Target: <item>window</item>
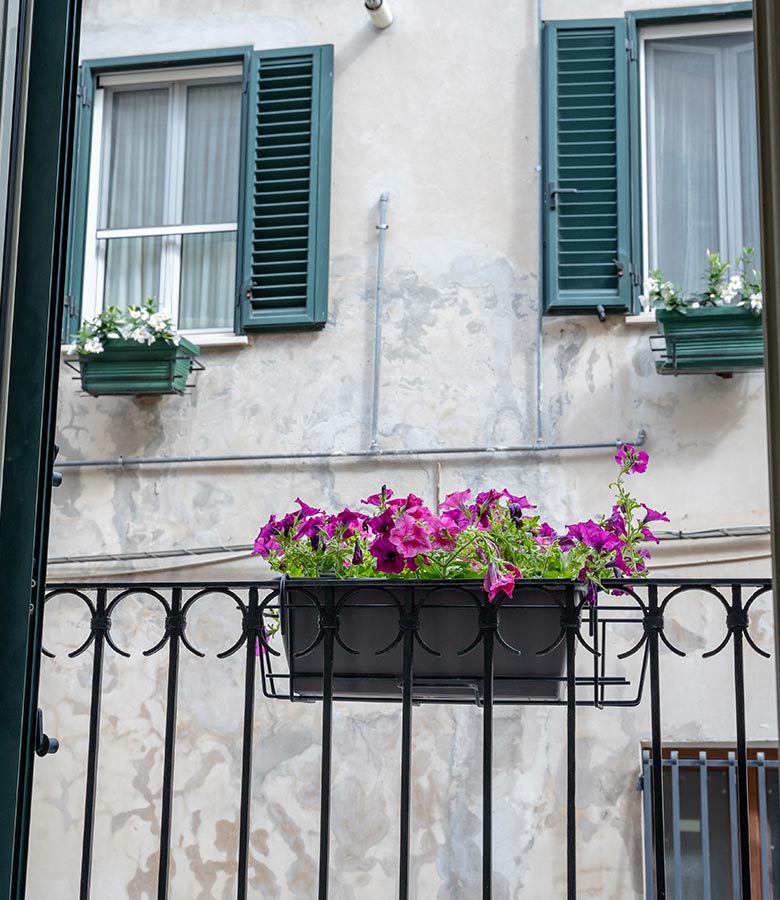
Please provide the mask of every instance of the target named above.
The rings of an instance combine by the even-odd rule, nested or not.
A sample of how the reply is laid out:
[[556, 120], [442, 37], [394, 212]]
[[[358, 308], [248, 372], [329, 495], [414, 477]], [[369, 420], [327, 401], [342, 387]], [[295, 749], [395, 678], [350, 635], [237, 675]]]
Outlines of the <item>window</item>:
[[644, 271], [659, 268], [665, 276], [689, 291], [698, 290], [707, 249], [719, 251], [725, 259], [735, 260], [746, 246], [758, 249], [759, 233], [754, 67], [752, 37], [749, 21], [716, 25], [709, 24], [651, 27], [640, 31], [642, 51], [644, 186], [645, 240]]
[[69, 334], [107, 305], [124, 307], [152, 296], [170, 313], [181, 330], [195, 334], [225, 331], [322, 326], [327, 318], [327, 294], [332, 66], [332, 46], [255, 52], [245, 49], [84, 63], [81, 74], [81, 118], [74, 174], [72, 242], [69, 251]]
[[[664, 850], [667, 890], [670, 896], [695, 897], [740, 896], [740, 865], [737, 762], [735, 751], [712, 749], [706, 751], [688, 747], [663, 749]], [[770, 900], [780, 894], [780, 813], [777, 751], [772, 748], [764, 751], [748, 748], [747, 776], [748, 822], [751, 861], [750, 876], [753, 897]], [[652, 756], [646, 749], [643, 753], [642, 779], [644, 828], [645, 896], [649, 898], [657, 896], [652, 862], [653, 851]]]
[[547, 313], [585, 313], [635, 310], [643, 276], [653, 267], [691, 291], [698, 290], [708, 248], [733, 261], [744, 247], [758, 248], [758, 205], [752, 39], [749, 3], [630, 13], [623, 19], [547, 22], [543, 30], [544, 246], [544, 300]]

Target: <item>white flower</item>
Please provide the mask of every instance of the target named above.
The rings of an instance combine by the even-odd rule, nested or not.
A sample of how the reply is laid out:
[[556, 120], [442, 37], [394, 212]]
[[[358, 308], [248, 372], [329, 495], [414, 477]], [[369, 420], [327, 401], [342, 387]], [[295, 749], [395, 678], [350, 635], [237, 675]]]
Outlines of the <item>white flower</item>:
[[[135, 341], [141, 343], [148, 342], [150, 335], [149, 331], [144, 326], [140, 326], [133, 329], [130, 334], [130, 338]], [[154, 340], [153, 335], [151, 340]]]
[[173, 344], [178, 347], [180, 344], [180, 336], [178, 333], [174, 333], [173, 337], [171, 339]]
[[104, 347], [100, 339], [94, 337], [86, 340], [84, 346], [84, 350], [88, 353], [92, 353], [96, 354], [104, 352]]
[[161, 312], [156, 312], [149, 317], [148, 325], [158, 331], [164, 330], [167, 323], [166, 317]]
[[762, 292], [760, 291], [750, 295], [750, 305], [751, 309], [758, 311], [762, 311], [763, 305], [763, 301]]
[[644, 294], [639, 295], [639, 299], [642, 309], [646, 312], [650, 311], [651, 307], [651, 303], [649, 297]]
[[141, 316], [141, 311], [137, 308], [129, 308], [128, 312], [132, 320], [138, 320]]
[[700, 308], [700, 304], [698, 301], [694, 301], [691, 305], [692, 310], [693, 309], [697, 309]]

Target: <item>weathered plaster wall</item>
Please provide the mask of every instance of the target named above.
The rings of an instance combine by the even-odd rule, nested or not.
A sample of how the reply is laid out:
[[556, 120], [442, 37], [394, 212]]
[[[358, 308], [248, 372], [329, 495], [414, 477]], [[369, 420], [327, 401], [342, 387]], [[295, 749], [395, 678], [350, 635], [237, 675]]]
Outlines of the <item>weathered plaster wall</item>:
[[[248, 347], [204, 350], [206, 369], [186, 397], [94, 399], [83, 395], [64, 369], [57, 431], [62, 459], [366, 449], [369, 443], [378, 196], [389, 193], [379, 446], [383, 448], [536, 443], [536, 332], [538, 293], [538, 65], [535, 3], [501, 6], [464, 0], [391, 0], [397, 21], [385, 34], [373, 31], [359, 0], [136, 0], [91, 0], [85, 8], [82, 55], [87, 58], [251, 44], [259, 48], [334, 43], [336, 60], [329, 323], [323, 332], [251, 336]], [[316, 505], [353, 503], [385, 482], [430, 499], [466, 485], [513, 487], [535, 499], [561, 524], [606, 508], [614, 465], [609, 451], [358, 461], [340, 459], [126, 469], [68, 469], [53, 502], [51, 557], [250, 543], [261, 520], [286, 509], [298, 494]], [[579, 317], [544, 321], [542, 441], [571, 443], [630, 438], [644, 427], [652, 466], [639, 484], [646, 503], [668, 510], [675, 529], [768, 523], [763, 381], [761, 374], [664, 378], [655, 375], [645, 327]], [[240, 664], [213, 661], [236, 625], [227, 608], [198, 623], [210, 660], [185, 662], [179, 706], [174, 897], [227, 898], [234, 887], [242, 672]], [[158, 658], [145, 661], [135, 652], [133, 661], [108, 660], [94, 896], [106, 900], [154, 897], [165, 673]], [[556, 710], [505, 710], [500, 713], [497, 740], [496, 898], [563, 897], [564, 719]], [[418, 897], [469, 900], [478, 894], [480, 731], [477, 710], [421, 709], [415, 734], [414, 878]], [[253, 886], [259, 897], [312, 899], [316, 853], [319, 709], [263, 702], [257, 715]], [[337, 711], [333, 854], [339, 876], [336, 900], [391, 897], [396, 883], [398, 709], [349, 707]], [[641, 741], [648, 739], [647, 710], [618, 712], [583, 711], [579, 729], [581, 897], [627, 899], [641, 896], [640, 805], [634, 789]], [[63, 750], [38, 767], [30, 897], [73, 896], [80, 835], [90, 656], [67, 662], [61, 653], [44, 668], [42, 701]], [[666, 660], [668, 740], [733, 742], [728, 667], [714, 661], [700, 679], [696, 663]], [[765, 539], [664, 544], [655, 574], [769, 574]], [[55, 566], [52, 577], [236, 578], [265, 573], [258, 561], [246, 555], [218, 554], [206, 560]], [[769, 740], [776, 730], [767, 684], [772, 666], [751, 660], [751, 739]], [[678, 628], [681, 643], [700, 654], [720, 633], [704, 609], [695, 608]], [[142, 610], [115, 625], [134, 649], [149, 646], [158, 630]], [[51, 612], [48, 632], [60, 651], [74, 647], [73, 607]], [[587, 14], [580, 1], [544, 0], [544, 16], [559, 19]], [[590, 3], [588, 15], [621, 15], [626, 3]], [[771, 621], [764, 610], [755, 629], [764, 646], [770, 643]]]

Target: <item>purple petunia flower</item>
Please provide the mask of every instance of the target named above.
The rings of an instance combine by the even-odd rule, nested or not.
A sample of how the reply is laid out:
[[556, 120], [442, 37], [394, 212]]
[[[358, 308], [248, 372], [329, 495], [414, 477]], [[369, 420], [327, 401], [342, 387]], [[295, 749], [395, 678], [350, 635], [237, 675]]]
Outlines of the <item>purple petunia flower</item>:
[[324, 513], [324, 510], [312, 507], [305, 503], [300, 498], [296, 498], [295, 502], [301, 507], [300, 515], [304, 517], [314, 516]]
[[581, 542], [599, 552], [610, 550], [620, 547], [623, 542], [615, 535], [605, 528], [592, 521], [588, 521], [569, 526], [567, 536]]
[[661, 521], [668, 522], [670, 521], [665, 511], [661, 512], [652, 509], [643, 503], [639, 503], [645, 510], [645, 515], [642, 524], [647, 524], [654, 521]]
[[405, 513], [399, 517], [389, 535], [389, 539], [398, 550], [404, 558], [413, 558], [420, 554], [431, 550], [432, 546], [426, 530], [423, 524], [409, 513]]
[[390, 574], [398, 574], [403, 571], [405, 562], [404, 558], [386, 536], [380, 535], [368, 547], [370, 553], [376, 560], [376, 567], [378, 571]]
[[513, 593], [515, 582], [514, 575], [500, 571], [494, 562], [489, 562], [483, 584], [483, 590], [487, 593], [489, 602], [494, 602], [496, 595], [500, 592], [504, 592], [507, 597], [511, 598]]
[[646, 452], [637, 450], [632, 444], [624, 443], [618, 451], [615, 457], [616, 462], [621, 466], [621, 470], [626, 473], [642, 473], [646, 471], [648, 462], [648, 455]]

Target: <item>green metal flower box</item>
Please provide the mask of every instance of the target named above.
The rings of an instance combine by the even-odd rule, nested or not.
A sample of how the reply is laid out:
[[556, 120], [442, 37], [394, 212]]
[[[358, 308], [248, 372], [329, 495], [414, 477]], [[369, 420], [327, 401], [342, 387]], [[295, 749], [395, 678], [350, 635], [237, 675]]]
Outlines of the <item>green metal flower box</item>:
[[158, 340], [149, 345], [130, 340], [116, 339], [107, 340], [103, 353], [82, 355], [79, 360], [80, 377], [83, 389], [92, 396], [111, 395], [145, 395], [178, 394], [184, 393], [194, 360], [200, 352], [198, 347], [182, 337], [178, 346], [163, 340]]
[[685, 313], [666, 310], [655, 310], [660, 334], [651, 340], [651, 345], [659, 354], [656, 360], [656, 370], [662, 374], [714, 373], [726, 375], [734, 371], [760, 370], [764, 363], [764, 348], [761, 316], [756, 316], [748, 307], [715, 306], [690, 309]]

